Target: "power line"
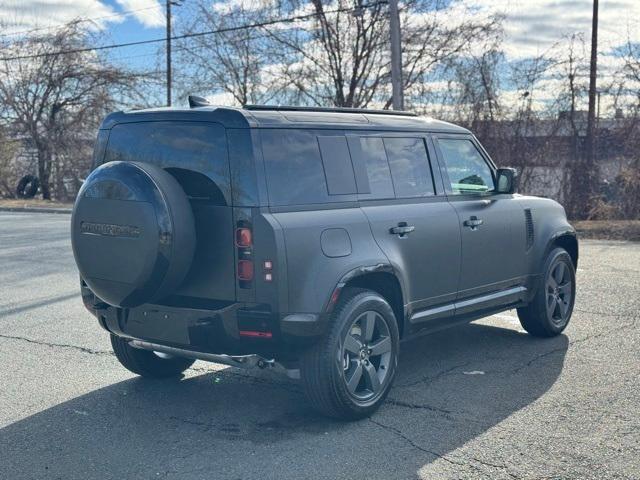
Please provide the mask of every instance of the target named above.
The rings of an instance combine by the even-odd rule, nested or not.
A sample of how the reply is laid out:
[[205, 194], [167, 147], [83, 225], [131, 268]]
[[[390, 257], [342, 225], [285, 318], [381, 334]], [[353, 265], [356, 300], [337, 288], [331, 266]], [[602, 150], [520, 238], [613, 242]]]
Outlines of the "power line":
[[[134, 46], [158, 43], [167, 41], [167, 37], [130, 42], [92, 47], [72, 49], [38, 54], [14, 56], [10, 57], [1, 57], [0, 61], [24, 60], [67, 54], [106, 50]], [[179, 40], [183, 39], [210, 35], [263, 27], [284, 23], [291, 23], [317, 16], [319, 13], [313, 13], [305, 14], [289, 17], [282, 19], [266, 21], [232, 27], [228, 27], [214, 30], [171, 36], [169, 40]], [[347, 13], [375, 7], [380, 5], [387, 4], [387, 0], [380, 0], [373, 3], [361, 5], [357, 7], [341, 8], [324, 11], [323, 14], [342, 13]]]
[[123, 11], [115, 14], [98, 17], [88, 18], [80, 18], [66, 23], [47, 26], [39, 27], [28, 30], [0, 34], [1, 37], [17, 36], [39, 31], [59, 29], [71, 23], [84, 23], [111, 18], [131, 15], [138, 12], [154, 9], [158, 9], [162, 7], [160, 4], [155, 6]]

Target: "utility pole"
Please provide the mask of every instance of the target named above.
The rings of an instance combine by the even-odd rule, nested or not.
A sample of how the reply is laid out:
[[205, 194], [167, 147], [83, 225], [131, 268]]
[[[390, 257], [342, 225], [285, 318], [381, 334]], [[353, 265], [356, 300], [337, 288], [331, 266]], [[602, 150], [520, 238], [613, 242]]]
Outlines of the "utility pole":
[[172, 106], [172, 97], [171, 93], [172, 89], [171, 54], [171, 8], [172, 0], [166, 0], [166, 74], [167, 102], [167, 106]]
[[402, 70], [401, 36], [400, 27], [400, 21], [397, 0], [389, 0], [390, 30], [391, 56], [391, 70], [392, 92], [392, 104], [394, 110], [404, 110]]
[[[587, 129], [585, 141], [585, 163], [588, 185], [588, 191], [587, 193], [590, 197], [594, 193], [596, 178], [591, 178], [596, 174], [595, 161], [595, 147], [596, 107], [597, 87], [596, 83], [597, 77], [597, 49], [598, 43], [597, 39], [598, 29], [598, 0], [593, 0], [592, 33], [591, 40], [590, 72]], [[591, 200], [588, 197], [587, 201]]]

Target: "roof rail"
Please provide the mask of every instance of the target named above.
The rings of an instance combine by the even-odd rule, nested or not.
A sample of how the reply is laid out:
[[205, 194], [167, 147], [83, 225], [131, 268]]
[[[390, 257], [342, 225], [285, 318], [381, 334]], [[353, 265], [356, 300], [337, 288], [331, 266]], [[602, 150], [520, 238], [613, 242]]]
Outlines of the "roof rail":
[[247, 104], [242, 107], [247, 110], [270, 111], [290, 111], [313, 112], [324, 112], [347, 113], [374, 114], [392, 115], [411, 116], [418, 116], [415, 113], [406, 111], [355, 108], [343, 107], [315, 107], [293, 106], [283, 106], [255, 105]]

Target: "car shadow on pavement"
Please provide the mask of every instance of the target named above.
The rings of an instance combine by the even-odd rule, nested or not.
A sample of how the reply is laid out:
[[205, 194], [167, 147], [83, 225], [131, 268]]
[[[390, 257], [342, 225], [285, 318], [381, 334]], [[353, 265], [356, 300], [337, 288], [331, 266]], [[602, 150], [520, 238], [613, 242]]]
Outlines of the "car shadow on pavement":
[[400, 373], [385, 405], [370, 419], [347, 424], [323, 418], [308, 408], [299, 384], [266, 372], [248, 373], [231, 368], [215, 371], [198, 362], [188, 376], [180, 381], [154, 381], [134, 378], [104, 387], [55, 406], [0, 429], [0, 478], [243, 478], [414, 478], [421, 467], [460, 447], [540, 398], [556, 381], [562, 370], [569, 339], [564, 335], [551, 339], [535, 339], [515, 330], [479, 324], [472, 324], [408, 341], [401, 346]]

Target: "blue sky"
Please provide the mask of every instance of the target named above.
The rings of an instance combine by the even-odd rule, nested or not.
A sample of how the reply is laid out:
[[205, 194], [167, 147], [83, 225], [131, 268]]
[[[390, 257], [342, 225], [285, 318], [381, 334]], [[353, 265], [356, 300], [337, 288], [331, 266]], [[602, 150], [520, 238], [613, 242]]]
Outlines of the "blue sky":
[[[35, 29], [42, 32], [75, 19], [92, 19], [95, 24], [94, 29], [101, 34], [99, 41], [102, 44], [131, 42], [164, 37], [165, 33], [164, 18], [164, 2], [157, 0], [3, 0], [0, 4], [0, 19], [3, 35], [11, 35]], [[159, 45], [125, 47], [109, 52], [111, 57], [138, 66], [154, 67]]]

